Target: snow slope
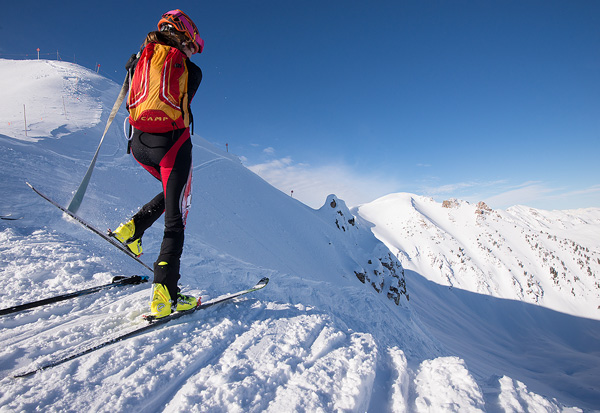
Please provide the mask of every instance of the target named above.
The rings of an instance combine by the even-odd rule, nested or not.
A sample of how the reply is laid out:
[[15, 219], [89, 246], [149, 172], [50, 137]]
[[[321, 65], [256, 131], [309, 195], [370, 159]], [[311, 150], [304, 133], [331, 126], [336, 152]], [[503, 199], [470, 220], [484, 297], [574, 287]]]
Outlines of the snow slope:
[[[264, 275], [272, 278], [268, 288], [227, 305], [214, 307], [26, 379], [14, 380], [10, 375], [111, 336], [140, 323], [139, 315], [147, 309], [149, 286], [143, 285], [103, 292], [0, 319], [0, 411], [301, 411], [587, 411], [600, 407], [599, 322], [534, 305], [433, 283], [417, 271], [406, 271], [390, 250], [371, 233], [372, 225], [362, 216], [353, 216], [342, 201], [331, 195], [320, 210], [313, 210], [277, 190], [241, 165], [238, 159], [194, 135], [194, 200], [188, 223], [182, 267], [182, 288], [205, 299], [252, 284]], [[3, 93], [0, 108], [18, 118], [23, 99], [20, 91], [28, 89], [27, 111], [54, 110], [29, 129], [26, 140], [12, 123], [0, 124], [0, 214], [24, 218], [14, 221], [0, 220], [0, 285], [3, 307], [110, 281], [111, 276], [144, 273], [145, 269], [88, 231], [67, 219], [23, 184], [26, 179], [64, 205], [68, 203], [92, 157], [119, 86], [71, 63], [0, 60], [0, 79], [12, 78], [13, 94]], [[159, 185], [125, 154], [125, 144], [119, 125], [127, 115], [122, 110], [106, 138], [79, 215], [101, 228], [117, 226], [159, 190]], [[158, 221], [144, 236], [144, 260], [150, 264], [158, 251], [162, 232]], [[88, 103], [67, 108], [68, 119], [61, 119], [60, 103], [74, 101], [78, 97]], [[201, 117], [197, 116], [196, 131], [201, 131]]]

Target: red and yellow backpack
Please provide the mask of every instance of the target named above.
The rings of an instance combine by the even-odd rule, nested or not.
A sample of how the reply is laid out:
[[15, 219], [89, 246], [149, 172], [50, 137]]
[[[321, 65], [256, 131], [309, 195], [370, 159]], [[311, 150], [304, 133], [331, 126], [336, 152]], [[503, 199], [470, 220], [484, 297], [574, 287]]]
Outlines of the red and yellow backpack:
[[149, 43], [143, 50], [135, 69], [134, 75], [130, 80], [129, 95], [127, 101], [127, 108], [129, 112], [129, 123], [138, 130], [150, 133], [161, 133], [189, 127], [190, 123], [190, 111], [188, 91], [188, 71], [186, 63], [186, 55], [177, 48], [156, 43]]

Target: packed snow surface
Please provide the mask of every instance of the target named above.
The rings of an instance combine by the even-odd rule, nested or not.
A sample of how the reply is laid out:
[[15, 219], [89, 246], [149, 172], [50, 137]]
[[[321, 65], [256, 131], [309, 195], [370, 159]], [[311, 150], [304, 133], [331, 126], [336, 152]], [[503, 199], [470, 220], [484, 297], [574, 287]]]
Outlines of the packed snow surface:
[[[145, 322], [139, 318], [148, 308], [149, 284], [109, 290], [0, 318], [0, 411], [156, 411], [291, 412], [591, 411], [600, 407], [600, 323], [598, 315], [599, 210], [548, 212], [519, 207], [497, 212], [456, 201], [444, 206], [416, 195], [398, 194], [351, 210], [333, 194], [315, 211], [277, 190], [244, 167], [236, 157], [194, 135], [194, 197], [186, 231], [181, 286], [186, 293], [201, 295], [203, 300], [250, 286], [265, 275], [272, 280], [266, 288], [228, 304], [216, 306], [24, 379], [13, 379], [14, 375], [102, 341]], [[2, 308], [108, 282], [115, 275], [148, 274], [147, 270], [92, 233], [68, 219], [24, 185], [26, 180], [60, 203], [67, 206], [94, 153], [119, 86], [77, 65], [62, 62], [0, 60], [1, 110], [10, 117], [0, 125], [0, 216], [17, 220], [0, 219], [0, 285]], [[127, 155], [121, 125], [127, 114], [122, 108], [106, 138], [79, 215], [100, 228], [114, 228], [160, 191], [160, 185]], [[163, 225], [160, 221], [145, 234], [143, 260], [151, 266], [160, 246]], [[196, 131], [201, 133], [204, 113], [196, 115]], [[27, 137], [25, 133], [23, 104], [27, 112]]]

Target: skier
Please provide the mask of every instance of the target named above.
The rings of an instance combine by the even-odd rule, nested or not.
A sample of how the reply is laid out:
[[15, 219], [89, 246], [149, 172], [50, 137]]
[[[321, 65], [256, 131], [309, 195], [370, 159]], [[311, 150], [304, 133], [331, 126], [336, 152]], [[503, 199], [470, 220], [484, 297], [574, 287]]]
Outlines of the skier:
[[145, 231], [164, 213], [164, 234], [159, 255], [154, 265], [154, 276], [150, 306], [150, 315], [160, 319], [176, 311], [187, 310], [197, 305], [197, 298], [179, 293], [180, 263], [184, 242], [184, 231], [191, 198], [192, 172], [192, 146], [190, 132], [191, 114], [190, 103], [202, 79], [202, 71], [189, 59], [193, 54], [202, 52], [204, 44], [193, 21], [179, 9], [166, 12], [158, 23], [158, 31], [149, 32], [141, 47], [141, 51], [130, 58], [126, 66], [129, 73], [130, 83], [127, 106], [131, 128], [130, 150], [137, 162], [162, 183], [162, 191], [142, 208], [128, 221], [120, 225], [111, 235], [127, 246], [137, 257], [142, 253], [141, 238]]

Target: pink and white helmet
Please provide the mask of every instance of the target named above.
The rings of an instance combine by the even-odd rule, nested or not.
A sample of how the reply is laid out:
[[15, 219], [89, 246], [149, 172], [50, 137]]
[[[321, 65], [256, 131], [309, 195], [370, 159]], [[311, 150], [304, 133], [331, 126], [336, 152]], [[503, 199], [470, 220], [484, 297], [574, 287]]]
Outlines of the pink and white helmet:
[[164, 24], [168, 24], [176, 30], [184, 33], [193, 43], [195, 47], [194, 53], [201, 53], [204, 47], [204, 41], [200, 38], [197, 27], [189, 17], [179, 9], [175, 9], [164, 14], [158, 24], [158, 30], [160, 31]]

